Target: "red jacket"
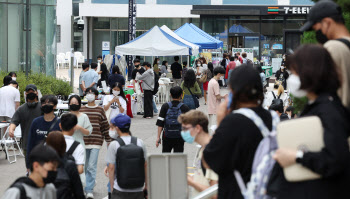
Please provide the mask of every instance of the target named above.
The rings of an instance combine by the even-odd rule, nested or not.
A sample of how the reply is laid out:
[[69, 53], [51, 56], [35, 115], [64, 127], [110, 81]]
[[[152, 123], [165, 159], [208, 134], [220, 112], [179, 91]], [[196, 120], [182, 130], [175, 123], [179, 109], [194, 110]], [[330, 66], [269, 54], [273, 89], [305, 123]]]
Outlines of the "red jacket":
[[237, 64], [233, 61], [230, 61], [226, 68], [225, 79], [229, 79], [228, 78], [229, 71], [235, 69], [236, 65]]

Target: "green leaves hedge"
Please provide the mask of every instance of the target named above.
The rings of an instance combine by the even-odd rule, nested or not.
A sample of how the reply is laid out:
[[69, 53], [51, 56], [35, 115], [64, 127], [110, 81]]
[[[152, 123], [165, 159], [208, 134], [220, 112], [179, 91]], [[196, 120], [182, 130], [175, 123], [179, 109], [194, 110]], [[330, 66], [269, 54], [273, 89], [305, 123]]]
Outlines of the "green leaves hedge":
[[[42, 95], [50, 94], [68, 96], [71, 92], [72, 94], [72, 89], [70, 86], [69, 82], [64, 80], [58, 79], [52, 76], [46, 76], [45, 74], [41, 73], [30, 73], [27, 79], [24, 72], [16, 72], [17, 76], [16, 82], [17, 81], [18, 82], [21, 96], [21, 104], [25, 102], [24, 97], [24, 92], [26, 85], [31, 84], [32, 84], [36, 85], [39, 90], [41, 91]], [[9, 74], [2, 71], [0, 73], [0, 85], [3, 85], [3, 81], [4, 77]]]

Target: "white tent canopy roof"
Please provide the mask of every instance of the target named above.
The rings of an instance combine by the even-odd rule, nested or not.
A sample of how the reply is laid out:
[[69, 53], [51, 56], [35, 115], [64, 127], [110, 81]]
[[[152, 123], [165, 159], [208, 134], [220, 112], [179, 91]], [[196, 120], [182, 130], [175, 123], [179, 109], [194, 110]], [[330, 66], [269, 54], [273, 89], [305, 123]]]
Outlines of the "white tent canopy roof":
[[197, 55], [199, 54], [200, 46], [192, 43], [182, 38], [175, 33], [165, 25], [164, 25], [160, 28], [164, 31], [179, 41], [191, 47], [192, 49], [192, 55]]
[[182, 43], [178, 41], [162, 30], [157, 26], [155, 26], [147, 32], [143, 34], [137, 38], [125, 44], [115, 47], [115, 53], [121, 55], [129, 55], [150, 56], [168, 56], [185, 55], [189, 55], [189, 46]]

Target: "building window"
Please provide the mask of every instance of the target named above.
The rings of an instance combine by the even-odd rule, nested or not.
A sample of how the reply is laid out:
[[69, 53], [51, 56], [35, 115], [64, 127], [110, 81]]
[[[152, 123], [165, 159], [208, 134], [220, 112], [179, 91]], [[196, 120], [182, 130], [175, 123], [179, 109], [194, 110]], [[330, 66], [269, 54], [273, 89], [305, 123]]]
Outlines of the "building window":
[[[90, 2], [95, 3], [99, 3], [114, 4], [128, 4], [129, 2], [129, 0], [93, 0]], [[145, 4], [145, 0], [136, 0], [136, 4]]]
[[56, 39], [57, 43], [60, 43], [61, 41], [61, 25], [57, 25], [56, 28]]
[[157, 0], [157, 4], [161, 4], [178, 5], [211, 5], [211, 0]]

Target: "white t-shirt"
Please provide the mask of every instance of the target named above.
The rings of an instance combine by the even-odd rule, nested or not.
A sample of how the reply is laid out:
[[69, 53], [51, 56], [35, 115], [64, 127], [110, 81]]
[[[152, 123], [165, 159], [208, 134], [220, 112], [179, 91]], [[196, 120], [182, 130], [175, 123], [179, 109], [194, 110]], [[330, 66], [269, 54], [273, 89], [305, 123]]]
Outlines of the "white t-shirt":
[[[81, 143], [79, 144], [74, 151], [72, 155], [73, 156], [75, 160], [75, 164], [78, 165], [84, 165], [85, 163], [85, 150]], [[75, 140], [74, 140], [73, 136], [64, 135], [66, 143], [66, 153], [69, 150]]]
[[[119, 106], [115, 101], [112, 105], [111, 103], [110, 110], [111, 108], [110, 116], [109, 118], [111, 119], [115, 117], [120, 113], [126, 113], [126, 107], [127, 105], [125, 100], [120, 96], [118, 96], [119, 100], [119, 101], [121, 105], [124, 110], [124, 112], [120, 112]], [[107, 105], [115, 96], [113, 95], [107, 95], [106, 97], [105, 95], [103, 102], [103, 106]]]
[[[272, 93], [273, 91], [275, 94], [277, 100], [278, 96], [278, 93], [277, 95], [278, 91], [276, 90], [272, 91], [270, 91], [265, 94], [264, 107], [267, 107], [271, 106], [273, 99], [275, 99]], [[288, 95], [286, 93], [282, 93], [284, 94], [281, 94], [280, 98], [283, 102], [283, 105], [286, 106], [288, 105]]]
[[[204, 68], [201, 66], [200, 66], [198, 71], [200, 74], [201, 75], [197, 75], [196, 78], [198, 79], [202, 77], [202, 72], [203, 74]], [[194, 72], [197, 73], [197, 70]]]
[[15, 112], [15, 108], [16, 102], [20, 102], [20, 94], [19, 90], [18, 90], [12, 86], [9, 85], [1, 88], [0, 89], [0, 116], [4, 116], [12, 118]]
[[[110, 164], [114, 164], [115, 166], [115, 173], [117, 169], [118, 169], [116, 165], [116, 159], [117, 151], [120, 146], [118, 142], [116, 141], [112, 141], [109, 146], [106, 158], [106, 162]], [[116, 179], [114, 181], [114, 186], [113, 188], [119, 191], [124, 192], [142, 192], [144, 187], [137, 188], [131, 189], [126, 189], [120, 188]], [[146, 148], [142, 140], [141, 139], [137, 139], [137, 145], [143, 148], [145, 161], [147, 158], [147, 153]], [[121, 137], [125, 143], [125, 145], [127, 145], [131, 143], [131, 136], [123, 136]]]
[[235, 63], [236, 63], [236, 67], [240, 66], [241, 64], [242, 63], [238, 60], [236, 60]]

